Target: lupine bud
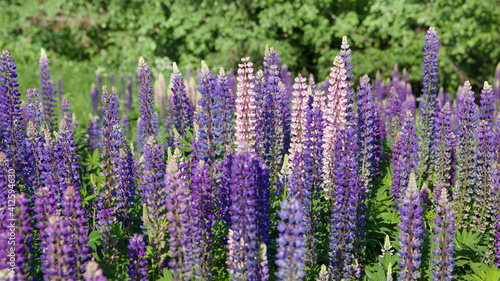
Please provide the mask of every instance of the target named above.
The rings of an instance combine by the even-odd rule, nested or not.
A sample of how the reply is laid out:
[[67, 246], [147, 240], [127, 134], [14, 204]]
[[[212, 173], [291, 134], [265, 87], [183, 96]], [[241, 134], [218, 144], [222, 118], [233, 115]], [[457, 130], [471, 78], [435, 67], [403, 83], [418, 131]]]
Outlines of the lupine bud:
[[56, 98], [57, 100], [55, 86], [50, 76], [49, 65], [49, 61], [46, 53], [44, 49], [41, 49], [41, 54], [39, 62], [40, 70], [41, 96], [42, 94], [43, 110], [44, 118], [49, 122], [49, 126], [52, 130], [55, 129], [56, 123], [56, 107], [57, 105]]
[[145, 243], [143, 239], [143, 235], [136, 234], [129, 239], [129, 245], [128, 247], [129, 251], [127, 255], [129, 257], [128, 270], [127, 272], [131, 280], [140, 281], [147, 281], [146, 277], [148, 272], [148, 267], [147, 269], [148, 260], [144, 257], [146, 256]]
[[441, 183], [441, 188], [435, 188], [440, 190], [440, 194], [436, 197], [437, 205], [436, 209], [437, 215], [434, 220], [436, 224], [434, 227], [435, 234], [433, 237], [433, 242], [437, 244], [432, 252], [433, 256], [432, 262], [434, 264], [432, 281], [444, 280], [449, 281], [453, 279], [452, 272], [454, 265], [453, 251], [456, 245], [453, 242], [455, 235], [455, 215], [451, 208], [448, 198], [448, 194], [446, 189]]
[[318, 278], [317, 277], [316, 281], [328, 281], [329, 279], [329, 274], [326, 266], [324, 264], [322, 265], [321, 266], [321, 270], [320, 270]]
[[194, 107], [191, 101], [186, 94], [184, 80], [182, 74], [179, 70], [176, 63], [174, 61], [173, 66], [173, 72], [171, 80], [172, 85], [173, 103], [173, 111], [175, 123], [175, 127], [181, 136], [184, 138], [187, 130], [192, 127], [194, 110]]
[[242, 63], [239, 64], [238, 74], [237, 81], [238, 79], [236, 98], [236, 117], [235, 126], [236, 124], [235, 140], [238, 147], [248, 147], [251, 151], [256, 151], [256, 137], [258, 128], [256, 126], [257, 121], [256, 114], [256, 105], [253, 79], [254, 81], [253, 69], [253, 65], [249, 58], [242, 58]]

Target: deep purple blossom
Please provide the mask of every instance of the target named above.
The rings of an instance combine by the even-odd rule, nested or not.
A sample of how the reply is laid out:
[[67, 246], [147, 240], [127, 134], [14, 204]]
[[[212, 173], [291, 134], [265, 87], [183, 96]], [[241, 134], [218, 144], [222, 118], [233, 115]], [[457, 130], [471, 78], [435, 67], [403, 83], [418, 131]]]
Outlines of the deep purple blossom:
[[158, 121], [155, 122], [155, 107], [153, 97], [151, 82], [152, 82], [151, 73], [147, 64], [143, 57], [140, 57], [139, 62], [137, 73], [137, 82], [140, 84], [136, 87], [139, 91], [139, 109], [141, 121], [137, 128], [138, 133], [137, 146], [137, 151], [142, 152], [145, 141], [149, 136], [156, 136], [158, 133]]
[[485, 80], [484, 85], [484, 86], [481, 92], [480, 108], [479, 119], [481, 120], [485, 120], [488, 122], [488, 126], [492, 127], [494, 124], [494, 118], [495, 108], [494, 104], [495, 100], [494, 99], [494, 95], [492, 87]]
[[76, 264], [74, 259], [75, 251], [67, 241], [71, 235], [71, 231], [69, 227], [69, 221], [65, 218], [55, 214], [48, 217], [48, 222], [47, 227], [45, 230], [46, 235], [43, 241], [47, 248], [43, 251], [41, 259], [42, 261], [42, 271], [45, 280], [71, 280], [76, 278]]
[[140, 281], [147, 281], [148, 267], [147, 268], [148, 260], [144, 257], [146, 256], [145, 243], [143, 239], [144, 236], [136, 233], [134, 236], [129, 239], [129, 245], [128, 247], [129, 251], [127, 255], [129, 259], [128, 268], [127, 272], [131, 280]]
[[454, 183], [453, 179], [454, 167], [453, 161], [455, 153], [455, 146], [456, 142], [454, 133], [452, 131], [452, 115], [449, 102], [446, 102], [445, 104], [437, 114], [434, 121], [434, 130], [435, 134], [433, 138], [433, 164], [434, 172], [437, 182], [442, 183], [445, 187], [450, 188]]
[[433, 257], [432, 261], [434, 265], [433, 270], [433, 281], [451, 281], [453, 278], [452, 273], [454, 265], [453, 263], [455, 259], [453, 257], [455, 245], [453, 242], [455, 235], [455, 216], [454, 212], [451, 208], [448, 198], [448, 193], [446, 188], [441, 183], [441, 188], [436, 188], [436, 190], [440, 190], [440, 194], [436, 194], [436, 201], [437, 205], [436, 209], [437, 215], [434, 220], [436, 224], [434, 227], [435, 234], [433, 237], [433, 242], [437, 244], [432, 252]]
[[38, 89], [34, 88], [33, 89], [29, 89], [27, 90], [27, 94], [26, 96], [27, 100], [26, 104], [27, 108], [26, 107], [27, 112], [26, 116], [28, 120], [30, 120], [33, 124], [35, 128], [38, 128], [42, 123], [43, 114], [42, 110], [43, 106], [39, 97]]
[[184, 81], [182, 74], [179, 70], [176, 63], [173, 63], [173, 72], [171, 80], [172, 87], [173, 101], [173, 110], [175, 125], [175, 127], [180, 135], [184, 138], [187, 130], [192, 127], [194, 110], [194, 107], [192, 103], [189, 99], [186, 93]]
[[68, 126], [65, 118], [61, 122], [59, 131], [56, 135], [56, 142], [54, 148], [54, 156], [57, 160], [57, 177], [59, 182], [58, 189], [63, 193], [64, 193], [68, 185], [74, 185], [78, 188], [80, 179], [79, 172], [80, 166], [78, 162], [79, 159], [76, 153], [77, 148], [73, 136], [72, 132]]
[[44, 49], [41, 49], [41, 54], [39, 62], [40, 71], [40, 75], [41, 93], [43, 105], [43, 111], [44, 117], [47, 121], [51, 129], [55, 129], [56, 125], [56, 119], [57, 95], [54, 82], [51, 80], [49, 68], [49, 61], [46, 53]]
[[221, 105], [219, 109], [221, 112], [221, 146], [232, 145], [234, 137], [233, 120], [234, 113], [235, 109], [235, 98], [231, 92], [230, 89], [228, 77], [225, 73], [224, 69], [221, 66], [219, 74], [217, 77], [217, 86], [219, 90], [220, 95], [220, 99]]
[[38, 188], [36, 192], [35, 206], [34, 211], [34, 218], [36, 223], [35, 225], [39, 232], [38, 236], [41, 242], [38, 247], [41, 249], [45, 249], [47, 246], [45, 241], [47, 235], [45, 231], [47, 227], [48, 218], [55, 213], [56, 209], [57, 209], [56, 202], [53, 191], [53, 186], [45, 185]]

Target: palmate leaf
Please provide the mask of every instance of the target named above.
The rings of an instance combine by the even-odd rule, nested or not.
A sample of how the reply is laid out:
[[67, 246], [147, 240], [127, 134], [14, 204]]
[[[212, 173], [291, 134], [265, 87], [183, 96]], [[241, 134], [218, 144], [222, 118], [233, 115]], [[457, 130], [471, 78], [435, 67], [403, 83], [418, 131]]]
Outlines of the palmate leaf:
[[493, 265], [489, 266], [483, 263], [471, 263], [470, 266], [474, 274], [472, 274], [464, 276], [465, 281], [466, 280], [477, 281], [481, 280], [482, 281], [496, 281], [500, 280], [500, 269]]

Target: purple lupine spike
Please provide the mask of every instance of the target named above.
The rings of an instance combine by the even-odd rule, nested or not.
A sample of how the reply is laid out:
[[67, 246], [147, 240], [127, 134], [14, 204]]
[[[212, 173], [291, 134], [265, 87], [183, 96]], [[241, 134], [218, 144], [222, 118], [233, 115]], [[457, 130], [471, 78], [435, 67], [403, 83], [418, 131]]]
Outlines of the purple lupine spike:
[[18, 171], [21, 167], [23, 136], [20, 94], [17, 88], [19, 85], [17, 78], [17, 67], [14, 63], [14, 59], [8, 50], [3, 50], [2, 54], [0, 54], [0, 127], [2, 130], [2, 149], [8, 156], [13, 169]]
[[253, 79], [254, 81], [253, 68], [253, 64], [248, 57], [241, 59], [242, 63], [239, 64], [237, 81], [238, 80], [237, 88], [236, 107], [235, 113], [236, 117], [235, 124], [236, 128], [235, 133], [235, 141], [238, 147], [246, 147], [252, 151], [257, 152], [256, 144], [257, 126], [256, 105]]
[[421, 265], [421, 247], [423, 235], [423, 228], [422, 221], [423, 219], [420, 193], [418, 191], [415, 175], [413, 172], [409, 178], [408, 186], [404, 194], [404, 196], [399, 206], [400, 214], [400, 221], [398, 225], [400, 232], [398, 239], [400, 243], [400, 249], [398, 252], [401, 257], [399, 263], [401, 270], [398, 280], [417, 280], [420, 276], [420, 272], [418, 271]]
[[74, 258], [75, 252], [67, 242], [67, 238], [71, 235], [71, 229], [68, 227], [69, 223], [67, 219], [56, 214], [55, 214], [48, 217], [48, 223], [45, 232], [46, 234], [44, 243], [47, 247], [45, 251], [43, 251], [41, 259], [42, 261], [42, 271], [45, 280], [71, 280], [76, 278], [75, 270], [76, 265]]
[[67, 124], [65, 118], [61, 122], [60, 129], [57, 135], [56, 142], [54, 149], [54, 156], [57, 160], [58, 169], [57, 169], [59, 182], [58, 186], [58, 190], [60, 190], [61, 194], [65, 192], [67, 186], [72, 185], [79, 186], [79, 179], [80, 181], [79, 170], [80, 166], [78, 162], [79, 159], [75, 152], [77, 149], [73, 136], [72, 132], [69, 128]]
[[389, 95], [389, 99], [385, 114], [386, 116], [386, 122], [385, 127], [387, 128], [388, 138], [390, 140], [394, 140], [395, 137], [401, 129], [401, 110], [400, 101], [397, 93], [395, 88], [391, 87]]
[[61, 102], [61, 115], [63, 120], [65, 120], [68, 127], [70, 131], [73, 131], [74, 128], [73, 124], [72, 113], [70, 105], [68, 99], [64, 98], [63, 98]]
[[21, 114], [21, 127], [24, 129], [26, 129], [27, 125], [27, 110], [26, 103], [23, 101], [22, 101], [20, 106]]
[[219, 90], [221, 103], [220, 107], [221, 115], [221, 123], [222, 121], [221, 130], [221, 146], [224, 147], [227, 145], [232, 145], [233, 143], [235, 133], [233, 127], [233, 116], [235, 113], [235, 98], [230, 90], [228, 77], [227, 77], [223, 68], [221, 66], [219, 75], [217, 77], [217, 86]]
[[396, 206], [400, 206], [399, 201], [403, 198], [406, 187], [408, 184], [410, 173], [417, 173], [419, 158], [418, 138], [416, 134], [417, 130], [415, 127], [415, 121], [412, 114], [408, 110], [406, 118], [402, 127], [400, 137], [396, 145], [394, 145], [399, 147], [393, 151], [393, 157], [392, 161], [393, 165], [392, 194], [393, 193]]
[[57, 92], [58, 92], [59, 101], [61, 101], [63, 97], [63, 81], [61, 77], [58, 77], [58, 88]]
[[107, 281], [107, 277], [104, 277], [102, 270], [97, 263], [98, 262], [93, 261], [89, 261], [86, 265], [86, 270], [84, 274], [85, 281]]
[[[305, 131], [306, 115], [308, 95], [312, 95], [312, 90], [307, 88], [306, 79], [299, 74], [299, 76], [295, 78], [295, 82], [293, 86], [293, 99], [292, 104], [293, 108], [292, 115], [292, 119], [291, 146], [289, 154], [289, 159], [291, 159], [291, 167], [297, 166], [296, 176], [301, 177], [303, 172], [303, 160], [305, 136], [304, 135]], [[291, 197], [295, 196], [302, 197], [301, 190], [297, 189], [298, 190], [289, 190], [289, 196]]]
[[256, 145], [256, 155], [264, 155], [264, 149], [265, 127], [264, 104], [264, 98], [265, 94], [266, 84], [265, 78], [262, 70], [259, 70], [255, 75], [254, 85], [255, 83], [254, 92], [255, 102], [256, 128], [263, 128], [260, 130], [256, 130], [256, 135], [255, 139]]
[[31, 193], [36, 191], [43, 183], [42, 174], [42, 165], [43, 165], [39, 149], [43, 144], [43, 139], [39, 131], [35, 128], [34, 123], [28, 120], [26, 135], [23, 149], [25, 156], [25, 164], [23, 168], [24, 179], [27, 189]]
[[194, 245], [191, 244], [190, 234], [190, 222], [188, 206], [189, 200], [189, 190], [182, 177], [181, 171], [176, 161], [172, 159], [168, 163], [165, 176], [165, 187], [166, 201], [165, 205], [167, 210], [166, 217], [168, 224], [167, 228], [169, 235], [169, 248], [171, 259], [169, 263], [169, 268], [175, 280], [189, 280], [192, 273], [192, 267], [190, 255], [190, 250]]
[[[286, 93], [285, 97], [286, 97], [290, 100], [292, 99], [293, 87], [294, 80], [291, 74], [288, 70], [288, 69], [287, 65], [283, 65], [281, 68], [281, 75], [283, 83], [285, 87], [285, 93]], [[314, 82], [314, 78], [313, 76], [313, 80]]]
[[[345, 66], [346, 74], [347, 87], [350, 88], [354, 86], [354, 82], [352, 81], [353, 77], [353, 76], [352, 72], [350, 72], [353, 68], [352, 63], [351, 65], [352, 58], [351, 54], [350, 56], [351, 51], [350, 47], [348, 43], [347, 38], [348, 37], [344, 36], [342, 38], [341, 50], [340, 48], [339, 54]], [[353, 90], [347, 90], [353, 92], [351, 93], [348, 92], [348, 95], [352, 95], [354, 94]]]
[[454, 168], [453, 162], [455, 146], [455, 136], [452, 130], [452, 114], [450, 108], [450, 103], [446, 102], [435, 118], [434, 127], [435, 134], [433, 140], [433, 164], [434, 172], [437, 182], [443, 184], [446, 188], [450, 188], [454, 182], [452, 180]]
[[242, 148], [235, 154], [232, 165], [231, 194], [231, 228], [228, 235], [228, 243], [227, 247], [229, 251], [227, 262], [229, 267], [228, 272], [233, 275], [235, 280], [251, 280], [256, 277], [260, 280], [267, 280], [266, 276], [262, 276], [262, 272], [268, 272], [260, 267], [263, 265], [257, 262], [260, 243], [264, 242], [261, 231], [262, 229], [261, 195], [259, 191], [268, 187], [268, 178], [266, 177], [267, 181], [267, 185], [262, 182], [262, 173], [265, 169], [263, 166], [262, 161]]
[[[8, 183], [9, 185], [8, 178], [9, 174], [12, 172], [9, 159], [5, 153], [1, 151], [0, 152], [0, 199], [5, 200], [3, 199], [7, 199], [8, 193]], [[0, 208], [0, 220], [2, 220], [2, 211]]]
[[[411, 85], [409, 84], [407, 84], [405, 88], [406, 90], [406, 99], [403, 104], [403, 108], [404, 112], [408, 111], [409, 110], [413, 113], [411, 114], [415, 114], [416, 110], [416, 99], [414, 95], [412, 93]], [[436, 107], [436, 112], [440, 111], [437, 108]]]
[[499, 163], [500, 163], [500, 113], [498, 113], [495, 122], [495, 137], [494, 144], [496, 148], [497, 154], [496, 162]]
[[93, 111], [92, 112], [95, 116], [98, 112], [99, 100], [99, 95], [98, 88], [94, 85], [96, 84], [92, 84], [90, 94], [92, 107]]
[[[219, 221], [222, 221], [226, 226], [231, 227], [231, 218], [230, 209], [232, 202], [230, 196], [231, 189], [232, 167], [233, 160], [234, 156], [234, 152], [230, 146], [227, 146], [223, 162], [218, 169], [222, 171], [222, 174], [219, 180], [218, 185], [220, 188], [220, 211], [218, 215], [220, 216]], [[227, 239], [223, 238], [225, 244], [227, 241]]]
[[436, 113], [437, 90], [438, 62], [438, 57], [437, 57], [439, 49], [437, 32], [434, 27], [430, 27], [428, 30], [425, 38], [423, 59], [423, 89], [422, 87], [423, 100], [420, 107], [421, 113], [421, 118], [423, 125], [423, 131], [421, 135], [420, 162], [420, 175], [425, 181], [427, 179], [431, 162], [431, 153], [432, 139], [434, 135], [434, 120]]
[[165, 163], [163, 159], [164, 155], [163, 150], [157, 142], [155, 137], [149, 136], [146, 144], [144, 148], [141, 176], [139, 183], [142, 198], [143, 196], [142, 204], [146, 206], [147, 214], [147, 218], [143, 218], [145, 229], [148, 233], [150, 245], [153, 251], [153, 255], [151, 259], [153, 270], [158, 273], [166, 255], [163, 250], [165, 249], [164, 235], [166, 227], [165, 223], [163, 223], [166, 210], [165, 201]]
[[127, 255], [129, 258], [128, 268], [127, 272], [131, 280], [142, 281], [147, 281], [148, 267], [147, 269], [148, 260], [144, 257], [146, 257], [145, 242], [143, 239], [143, 235], [136, 234], [129, 239], [129, 245], [128, 247], [129, 251]]
[[[493, 165], [496, 160], [493, 129], [489, 125], [487, 120], [481, 120], [477, 129], [476, 135], [475, 137], [477, 141], [476, 160], [476, 177], [473, 200], [474, 200], [472, 215], [472, 222], [470, 225], [472, 229], [481, 233], [489, 232], [490, 223], [494, 218], [496, 210], [491, 210], [491, 200], [495, 196], [491, 193], [492, 179], [492, 173]], [[485, 256], [487, 260], [489, 260], [491, 253], [486, 253]]]
[[175, 121], [175, 127], [180, 135], [184, 138], [186, 137], [186, 131], [192, 127], [193, 117], [194, 112], [193, 109], [194, 108], [191, 101], [188, 97], [185, 88], [184, 80], [182, 74], [179, 70], [176, 63], [174, 61], [173, 66], [173, 72], [171, 80], [172, 87], [173, 101], [173, 110]]
[[433, 242], [437, 244], [432, 252], [433, 256], [433, 281], [443, 280], [450, 281], [453, 279], [452, 273], [454, 265], [453, 251], [456, 245], [453, 242], [455, 235], [455, 215], [449, 203], [447, 189], [443, 186], [439, 190], [441, 191], [439, 196], [436, 196], [437, 206], [436, 210], [437, 214], [436, 218], [434, 220], [436, 224], [434, 227], [435, 234], [433, 237]]
[[74, 254], [73, 258], [76, 266], [76, 276], [82, 277], [84, 270], [84, 266], [91, 256], [87, 242], [89, 239], [87, 235], [88, 230], [87, 223], [87, 218], [83, 209], [79, 191], [74, 185], [69, 185], [65, 192], [62, 203], [62, 214], [68, 221], [68, 226], [70, 230], [70, 238], [66, 241], [70, 246]]
[[32, 89], [28, 89], [27, 92], [26, 98], [28, 99], [26, 105], [27, 103], [27, 114], [26, 118], [32, 121], [34, 127], [37, 128], [42, 125], [42, 121], [43, 115], [42, 108], [43, 106], [39, 97], [38, 89], [34, 88]]
[[41, 93], [43, 105], [43, 111], [44, 117], [47, 121], [51, 129], [54, 129], [56, 125], [56, 107], [57, 105], [56, 100], [57, 98], [56, 93], [55, 86], [51, 79], [50, 75], [49, 66], [49, 61], [46, 53], [44, 49], [41, 49], [41, 53], [39, 62], [40, 72]]
[[378, 129], [376, 125], [375, 114], [375, 108], [373, 102], [373, 95], [371, 89], [370, 80], [367, 74], [366, 74], [361, 78], [358, 93], [358, 116], [357, 120], [358, 128], [358, 139], [360, 151], [361, 167], [361, 179], [363, 182], [367, 191], [371, 190], [373, 181], [378, 171], [378, 164], [380, 157], [378, 147]]
[[476, 126], [476, 122], [478, 118], [477, 106], [474, 102], [474, 93], [471, 89], [469, 81], [466, 81], [462, 89], [462, 98], [458, 105], [458, 119], [459, 125], [457, 137], [457, 177], [456, 186], [454, 190], [453, 197], [458, 208], [457, 215], [457, 228], [462, 229], [467, 227], [466, 221], [470, 213], [471, 197], [476, 180], [475, 173], [475, 167], [476, 163], [475, 154], [476, 147], [475, 142]]
[[34, 218], [36, 222], [35, 226], [40, 230], [38, 236], [40, 239], [39, 249], [44, 249], [48, 246], [45, 244], [47, 233], [46, 235], [45, 228], [47, 227], [48, 217], [55, 214], [57, 208], [56, 204], [56, 200], [54, 196], [53, 190], [53, 186], [49, 185], [45, 185], [40, 187], [36, 192], [36, 196], [34, 212], [35, 213]]
[[279, 267], [276, 276], [281, 280], [302, 280], [305, 276], [306, 272], [304, 271], [305, 263], [304, 257], [305, 253], [304, 240], [304, 236], [305, 228], [302, 223], [304, 215], [300, 201], [294, 198], [289, 201], [285, 199], [281, 202], [281, 208], [278, 214], [281, 220], [278, 224], [277, 229], [279, 233], [279, 237], [275, 240], [279, 245], [277, 252], [275, 264]]
[[101, 141], [100, 138], [100, 120], [98, 116], [94, 116], [91, 114], [89, 114], [89, 120], [87, 129], [86, 142], [89, 152], [92, 156], [94, 150], [98, 148]]
[[41, 171], [41, 177], [45, 184], [53, 186], [54, 190], [54, 197], [55, 197], [57, 206], [59, 207], [61, 202], [62, 196], [65, 189], [66, 185], [60, 178], [65, 172], [58, 169], [64, 168], [63, 163], [62, 155], [59, 147], [56, 147], [56, 141], [52, 139], [50, 132], [46, 127], [43, 132], [43, 139], [45, 140], [40, 142], [40, 147], [36, 148], [40, 151], [40, 159], [42, 160]]
[[316, 84], [314, 75], [311, 73], [310, 75], [309, 73], [308, 82], [308, 86], [311, 87], [313, 93], [314, 92], [315, 92], [317, 88], [317, 85]]
[[127, 114], [124, 114], [121, 119], [121, 127], [123, 136], [128, 140], [130, 140], [131, 136], [130, 135], [130, 123], [129, 118]]
[[109, 75], [109, 79], [110, 87], [114, 87], [115, 85], [115, 75], [111, 72]]
[[135, 159], [129, 147], [127, 146], [119, 149], [119, 156], [116, 168], [117, 175], [116, 198], [115, 212], [117, 215], [119, 221], [123, 222], [124, 225], [128, 225], [133, 219], [130, 209], [133, 207], [136, 195], [135, 181], [136, 167]]
[[323, 137], [323, 170], [325, 189], [326, 193], [325, 198], [330, 198], [335, 184], [334, 171], [336, 170], [335, 165], [335, 148], [337, 136], [341, 130], [345, 129], [346, 121], [346, 114], [348, 85], [346, 80], [347, 76], [345, 66], [340, 56], [337, 56], [334, 61], [330, 76], [327, 103], [323, 113], [323, 126], [324, 130]]
[[500, 63], [498, 63], [498, 64], [495, 71], [494, 80], [494, 86], [493, 84], [494, 90], [494, 95], [497, 107], [499, 107], [500, 109]]
[[485, 120], [488, 122], [488, 126], [492, 127], [494, 124], [494, 115], [495, 111], [494, 102], [494, 95], [492, 87], [485, 80], [484, 85], [484, 86], [481, 92], [480, 108], [479, 119], [481, 120]]
[[147, 64], [143, 57], [140, 57], [138, 66], [137, 77], [138, 75], [137, 82], [140, 84], [136, 87], [139, 91], [139, 109], [141, 121], [140, 125], [137, 130], [140, 134], [138, 135], [137, 146], [137, 151], [142, 152], [145, 140], [150, 136], [156, 136], [158, 133], [158, 128], [155, 124], [154, 118], [155, 108], [153, 97], [151, 82], [152, 82], [151, 73]]
[[495, 266], [500, 266], [500, 212], [497, 211], [500, 207], [500, 198], [499, 194], [500, 188], [500, 173], [499, 164], [498, 162], [493, 165], [492, 178], [492, 182], [491, 191], [494, 197], [493, 200], [492, 209], [496, 211], [496, 216], [494, 219], [496, 230], [493, 226], [492, 231], [492, 235], [494, 235], [493, 242], [494, 240], [494, 258], [495, 256], [494, 262]]

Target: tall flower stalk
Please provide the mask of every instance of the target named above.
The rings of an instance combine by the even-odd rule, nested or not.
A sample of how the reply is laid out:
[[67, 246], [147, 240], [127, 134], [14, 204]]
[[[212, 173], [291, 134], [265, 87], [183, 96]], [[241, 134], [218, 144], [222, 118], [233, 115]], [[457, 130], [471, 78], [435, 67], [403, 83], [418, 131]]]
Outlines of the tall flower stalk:
[[44, 117], [47, 121], [51, 129], [55, 129], [56, 125], [56, 113], [57, 99], [57, 95], [54, 82], [51, 80], [49, 68], [49, 61], [46, 53], [44, 49], [41, 49], [41, 54], [39, 62], [40, 70], [40, 74], [41, 92], [43, 104], [43, 111]]
[[442, 187], [439, 194], [436, 198], [437, 207], [436, 209], [437, 215], [434, 220], [436, 224], [434, 227], [435, 234], [433, 237], [433, 242], [437, 244], [432, 252], [432, 261], [434, 265], [433, 270], [433, 274], [432, 281], [448, 281], [453, 279], [452, 273], [454, 265], [453, 251], [456, 245], [453, 242], [455, 235], [455, 216], [448, 199], [448, 193], [446, 188]]
[[236, 96], [236, 119], [235, 123], [236, 125], [235, 140], [237, 145], [241, 147], [247, 147], [252, 151], [257, 152], [256, 145], [257, 126], [256, 105], [254, 87], [253, 63], [247, 58], [242, 58], [239, 66], [237, 80], [238, 82]]
[[435, 133], [434, 137], [432, 151], [433, 149], [433, 167], [436, 180], [442, 184], [447, 188], [450, 188], [454, 183], [454, 164], [456, 140], [455, 135], [452, 131], [452, 113], [450, 107], [450, 103], [446, 101], [446, 103], [435, 117], [434, 128]]
[[156, 136], [158, 133], [158, 116], [155, 117], [155, 110], [154, 99], [151, 82], [152, 82], [151, 73], [147, 64], [143, 57], [140, 57], [138, 69], [137, 74], [138, 77], [137, 82], [140, 84], [136, 87], [139, 91], [139, 109], [141, 121], [140, 125], [136, 127], [138, 132], [137, 148], [139, 152], [142, 152], [147, 137], [152, 136]]
[[173, 101], [173, 110], [175, 127], [182, 138], [186, 137], [186, 131], [192, 127], [193, 117], [194, 111], [194, 107], [192, 103], [189, 99], [186, 93], [184, 79], [176, 63], [173, 63], [173, 72], [171, 80], [172, 87]]

